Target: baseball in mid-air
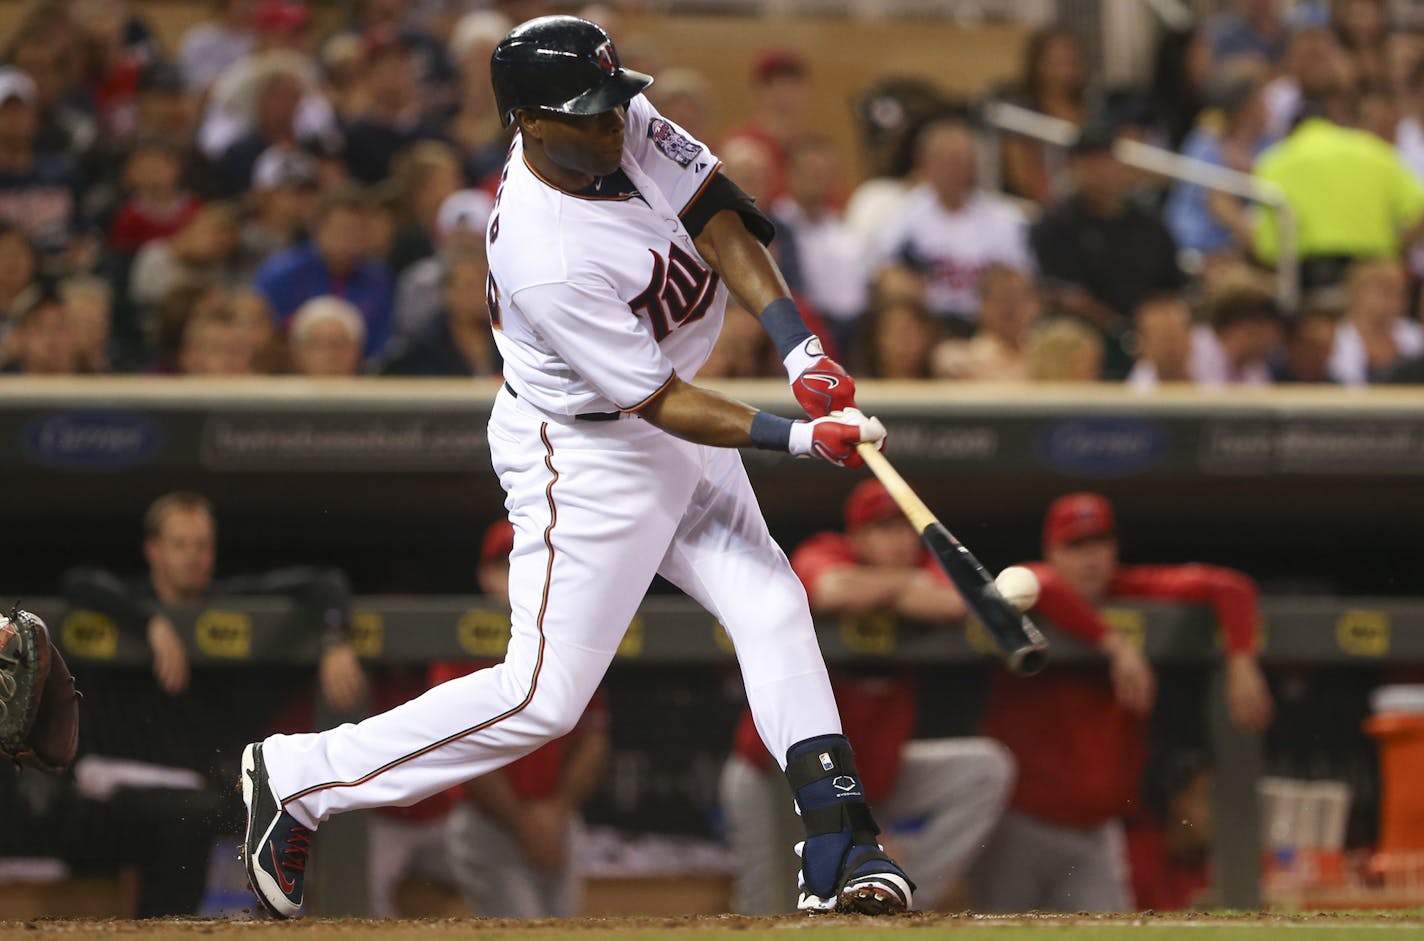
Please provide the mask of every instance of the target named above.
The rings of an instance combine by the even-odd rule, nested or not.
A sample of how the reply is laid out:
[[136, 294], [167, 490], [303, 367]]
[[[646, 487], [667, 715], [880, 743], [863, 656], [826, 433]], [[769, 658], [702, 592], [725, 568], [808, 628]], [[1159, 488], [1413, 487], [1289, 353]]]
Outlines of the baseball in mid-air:
[[1039, 581], [1032, 571], [1022, 566], [1010, 566], [999, 573], [995, 581], [995, 585], [1004, 598], [1020, 612], [1027, 611], [1037, 602], [1040, 591]]

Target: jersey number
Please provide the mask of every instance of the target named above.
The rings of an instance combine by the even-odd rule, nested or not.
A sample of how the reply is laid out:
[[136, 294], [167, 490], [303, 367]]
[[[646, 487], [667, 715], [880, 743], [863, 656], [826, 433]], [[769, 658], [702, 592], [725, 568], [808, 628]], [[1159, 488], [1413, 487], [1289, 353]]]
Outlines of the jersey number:
[[720, 276], [700, 265], [697, 260], [674, 244], [670, 244], [667, 261], [650, 249], [654, 259], [651, 279], [646, 289], [628, 303], [636, 314], [646, 314], [658, 342], [663, 341], [674, 329], [702, 318], [712, 303]]
[[494, 330], [502, 330], [499, 291], [497, 285], [492, 275], [487, 276], [486, 299], [491, 325]]

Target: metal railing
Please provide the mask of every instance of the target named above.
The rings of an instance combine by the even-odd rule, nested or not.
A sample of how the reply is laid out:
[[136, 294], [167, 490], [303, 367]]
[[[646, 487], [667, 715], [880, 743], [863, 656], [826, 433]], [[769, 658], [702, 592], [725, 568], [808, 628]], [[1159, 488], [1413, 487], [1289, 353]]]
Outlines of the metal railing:
[[[1251, 175], [1136, 141], [1121, 138], [1116, 141], [1113, 154], [1125, 164], [1166, 178], [1201, 186], [1208, 190], [1237, 197], [1268, 208], [1276, 213], [1279, 236], [1279, 253], [1276, 270], [1276, 293], [1282, 309], [1294, 312], [1299, 298], [1299, 256], [1296, 220], [1280, 187]], [[1080, 129], [1073, 123], [1006, 102], [990, 100], [982, 108], [982, 122], [989, 132], [984, 148], [981, 178], [994, 189], [1000, 189], [1000, 139], [1004, 132], [1026, 137], [1060, 148], [1068, 148], [1076, 139]]]

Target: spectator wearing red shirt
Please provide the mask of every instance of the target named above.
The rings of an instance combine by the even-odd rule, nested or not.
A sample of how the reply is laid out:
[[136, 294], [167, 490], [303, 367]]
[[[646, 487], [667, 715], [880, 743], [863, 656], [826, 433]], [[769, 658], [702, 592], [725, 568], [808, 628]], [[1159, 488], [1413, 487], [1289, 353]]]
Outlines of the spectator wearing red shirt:
[[[938, 903], [975, 857], [1004, 807], [1015, 771], [1007, 750], [987, 738], [912, 740], [916, 723], [916, 682], [912, 671], [834, 669], [830, 676], [845, 732], [855, 750], [864, 793], [877, 806], [882, 842], [890, 845], [917, 884], [916, 901], [929, 908]], [[814, 614], [849, 617], [886, 615], [924, 622], [958, 622], [965, 616], [963, 602], [934, 562], [881, 483], [868, 479], [852, 490], [845, 507], [845, 533], [823, 532], [804, 542], [791, 556], [791, 565], [807, 589]], [[777, 827], [787, 795], [774, 762], [763, 745], [748, 710], [738, 727], [733, 752], [721, 773], [720, 792], [732, 850], [737, 858], [732, 907], [741, 913], [768, 914], [792, 909], [796, 863], [784, 861]]]
[[125, 161], [123, 183], [126, 195], [115, 216], [110, 233], [110, 246], [114, 251], [127, 254], [135, 252], [149, 241], [171, 237], [184, 228], [196, 215], [202, 204], [200, 199], [182, 189], [183, 156], [178, 143], [158, 137], [148, 137], [135, 142]]
[[1244, 729], [1259, 730], [1269, 724], [1273, 704], [1256, 660], [1257, 588], [1240, 572], [1203, 565], [1120, 566], [1113, 507], [1102, 495], [1078, 492], [1058, 499], [1049, 508], [1044, 525], [1044, 562], [1026, 563], [1042, 584], [1035, 610], [1047, 621], [1106, 653], [1107, 665], [1057, 665], [1031, 679], [1014, 678], [999, 670], [991, 682], [984, 731], [1007, 746], [1019, 764], [1018, 779], [1009, 806], [976, 869], [976, 906], [991, 911], [1123, 911], [1132, 905], [1124, 852], [1123, 819], [1140, 812], [1140, 791], [1155, 684], [1154, 673], [1138, 649], [1108, 627], [1097, 606], [1113, 600], [1149, 599], [1211, 605], [1226, 638], [1228, 703], [1233, 720]]
[[[566, 736], [550, 741], [519, 760], [464, 784], [448, 824], [447, 841], [450, 872], [471, 910], [481, 916], [515, 918], [566, 917], [580, 913], [583, 877], [576, 850], [584, 828], [580, 810], [592, 794], [605, 767], [609, 753], [608, 710], [600, 691], [588, 706], [576, 727]], [[491, 525], [483, 540], [478, 576], [481, 591], [491, 599], [508, 600], [509, 554], [513, 545], [513, 528], [506, 519]], [[490, 663], [438, 663], [431, 666], [432, 686], [472, 672]]]
[[725, 153], [737, 140], [750, 140], [762, 146], [770, 159], [766, 206], [787, 192], [787, 168], [790, 152], [811, 134], [810, 111], [812, 92], [808, 63], [800, 53], [791, 49], [779, 48], [764, 50], [754, 63], [752, 77], [753, 91], [758, 107], [748, 122], [729, 132], [721, 152]]

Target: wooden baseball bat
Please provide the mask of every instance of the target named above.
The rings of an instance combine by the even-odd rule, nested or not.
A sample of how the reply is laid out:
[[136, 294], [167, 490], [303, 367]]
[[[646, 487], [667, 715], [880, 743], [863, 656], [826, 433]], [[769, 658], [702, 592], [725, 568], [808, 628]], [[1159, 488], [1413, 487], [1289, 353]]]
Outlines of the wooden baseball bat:
[[979, 561], [935, 516], [873, 443], [857, 443], [858, 452], [866, 464], [885, 487], [953, 583], [972, 613], [979, 619], [998, 648], [1010, 672], [1026, 676], [1039, 672], [1047, 662], [1047, 641], [1037, 627], [1002, 596], [993, 579]]

